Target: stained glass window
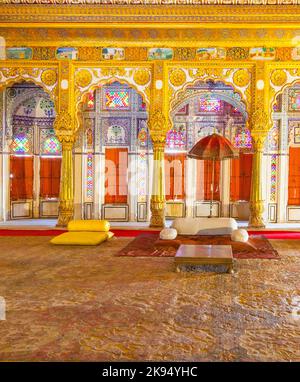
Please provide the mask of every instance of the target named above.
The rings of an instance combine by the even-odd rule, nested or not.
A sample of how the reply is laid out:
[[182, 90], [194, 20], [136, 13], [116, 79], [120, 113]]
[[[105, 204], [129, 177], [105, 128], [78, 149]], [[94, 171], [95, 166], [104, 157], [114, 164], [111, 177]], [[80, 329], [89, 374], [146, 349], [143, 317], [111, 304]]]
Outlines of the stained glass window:
[[141, 111], [146, 111], [146, 104], [143, 99], [143, 98], [139, 93], [138, 95], [138, 110]]
[[275, 154], [274, 153], [271, 157], [271, 182], [270, 197], [270, 201], [272, 202], [276, 202], [276, 193], [277, 175], [277, 155]]
[[118, 91], [106, 89], [105, 94], [105, 104], [107, 109], [116, 109], [121, 110], [119, 109], [124, 109], [128, 110], [129, 108], [129, 91], [125, 90], [121, 91]]
[[94, 110], [94, 92], [90, 92], [88, 95], [87, 100], [87, 108], [90, 110]]
[[289, 94], [289, 98], [288, 102], [289, 106], [289, 111], [300, 111], [300, 90], [290, 89]]
[[44, 154], [55, 155], [59, 155], [61, 152], [61, 145], [59, 141], [55, 136], [51, 136], [46, 139], [43, 144], [43, 152]]
[[54, 115], [54, 104], [52, 100], [48, 99], [42, 99], [40, 102], [40, 106], [41, 108], [44, 112], [47, 117], [53, 117]]
[[86, 181], [87, 179], [86, 190], [86, 194], [88, 199], [92, 199], [93, 197], [93, 156], [92, 154], [88, 154], [87, 159], [87, 176]]
[[170, 149], [185, 149], [186, 147], [186, 136], [187, 134], [186, 129], [186, 125], [183, 123], [176, 123], [172, 129], [167, 133], [167, 139], [166, 137], [167, 147]]
[[16, 136], [15, 136], [12, 142], [12, 144], [11, 148], [14, 153], [18, 153], [22, 154], [29, 153], [30, 151], [30, 142], [27, 135], [23, 134], [21, 134]]
[[252, 148], [252, 139], [251, 134], [249, 130], [245, 128], [239, 128], [236, 133], [235, 137], [234, 146], [238, 148], [248, 148], [248, 149]]
[[221, 101], [217, 99], [211, 98], [200, 98], [199, 101], [199, 111], [202, 112], [220, 112], [221, 110]]

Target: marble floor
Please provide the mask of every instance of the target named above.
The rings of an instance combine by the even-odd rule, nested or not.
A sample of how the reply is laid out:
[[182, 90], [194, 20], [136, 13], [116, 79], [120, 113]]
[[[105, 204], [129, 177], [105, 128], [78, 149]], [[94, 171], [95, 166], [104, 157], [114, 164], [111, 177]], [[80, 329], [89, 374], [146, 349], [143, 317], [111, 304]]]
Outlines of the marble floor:
[[0, 310], [6, 304], [6, 318], [3, 309], [0, 324], [0, 360], [37, 360], [44, 361], [67, 360], [96, 360], [100, 361], [131, 360], [238, 361], [300, 361], [300, 240], [272, 240], [272, 244], [279, 252], [281, 260], [237, 260], [237, 273], [233, 275], [209, 273], [175, 273], [173, 258], [136, 258], [116, 257], [116, 253], [132, 239], [126, 238], [116, 238], [97, 247], [67, 247], [50, 246], [48, 237], [0, 237]]

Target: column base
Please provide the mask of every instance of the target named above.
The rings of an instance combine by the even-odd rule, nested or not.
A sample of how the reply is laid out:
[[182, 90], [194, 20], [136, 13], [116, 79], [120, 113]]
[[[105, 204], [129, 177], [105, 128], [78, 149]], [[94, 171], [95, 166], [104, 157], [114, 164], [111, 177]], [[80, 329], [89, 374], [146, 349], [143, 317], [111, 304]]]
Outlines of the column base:
[[265, 228], [265, 223], [262, 215], [264, 211], [264, 202], [260, 200], [261, 201], [251, 202], [250, 203], [250, 215], [248, 227], [251, 228]]
[[160, 203], [154, 202], [152, 202], [151, 205], [151, 210], [150, 227], [157, 227], [164, 228], [165, 226], [165, 203], [163, 202], [158, 202]]
[[65, 227], [67, 226], [69, 221], [73, 219], [74, 213], [74, 209], [73, 202], [71, 206], [70, 203], [66, 202], [61, 202], [59, 208], [59, 212], [58, 221], [56, 225], [56, 227]]

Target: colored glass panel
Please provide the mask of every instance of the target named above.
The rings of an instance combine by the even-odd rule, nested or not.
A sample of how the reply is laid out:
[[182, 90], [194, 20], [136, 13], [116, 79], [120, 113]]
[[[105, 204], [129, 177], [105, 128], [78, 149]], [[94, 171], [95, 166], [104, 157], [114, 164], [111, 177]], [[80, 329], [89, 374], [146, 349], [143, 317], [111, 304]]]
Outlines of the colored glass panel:
[[87, 159], [87, 177], [86, 182], [87, 180], [86, 189], [86, 194], [88, 199], [92, 199], [93, 197], [93, 156], [92, 154], [88, 154]]
[[12, 144], [12, 151], [15, 153], [29, 153], [30, 151], [30, 143], [28, 137], [25, 135], [18, 135], [14, 137]]
[[185, 149], [186, 147], [186, 137], [187, 135], [186, 128], [185, 124], [175, 124], [175, 125], [167, 134], [166, 143], [167, 141], [167, 147], [170, 149]]
[[236, 134], [234, 143], [235, 147], [240, 148], [252, 148], [252, 139], [251, 134], [249, 130], [244, 128], [239, 128]]
[[139, 93], [138, 95], [138, 110], [141, 111], [146, 111], [146, 104], [143, 99], [143, 98]]
[[87, 104], [87, 108], [91, 110], [94, 110], [94, 104], [95, 106], [94, 101], [95, 103], [94, 98], [94, 92], [92, 92], [88, 94]]
[[199, 101], [199, 111], [202, 112], [220, 112], [221, 110], [221, 101], [217, 99], [211, 98], [200, 98]]
[[300, 111], [300, 90], [291, 89], [289, 93], [289, 99], [288, 104], [289, 102], [289, 111]]
[[277, 177], [277, 155], [275, 154], [274, 153], [271, 157], [271, 182], [270, 197], [270, 201], [272, 202], [276, 202], [276, 195]]
[[61, 153], [61, 145], [58, 139], [54, 136], [53, 136], [46, 139], [43, 145], [43, 152], [44, 154], [48, 154], [57, 155]]
[[129, 107], [129, 91], [122, 91], [106, 90], [105, 95], [105, 100], [106, 108], [109, 109], [128, 109]]

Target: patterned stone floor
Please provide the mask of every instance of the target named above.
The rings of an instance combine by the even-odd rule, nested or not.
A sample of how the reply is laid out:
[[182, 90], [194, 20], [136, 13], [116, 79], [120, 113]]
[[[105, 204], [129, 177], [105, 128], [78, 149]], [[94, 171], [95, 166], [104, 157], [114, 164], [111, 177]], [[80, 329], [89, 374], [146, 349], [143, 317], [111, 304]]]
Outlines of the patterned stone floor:
[[104, 361], [121, 360], [250, 361], [300, 361], [300, 241], [272, 241], [272, 245], [280, 252], [281, 260], [237, 260], [238, 271], [235, 275], [207, 273], [174, 273], [173, 258], [137, 258], [115, 257], [115, 253], [132, 239], [124, 238], [114, 239], [98, 247], [56, 247], [48, 244], [49, 237], [0, 237], [0, 296], [4, 297], [7, 305], [6, 320], [0, 322], [0, 360], [99, 360]]

